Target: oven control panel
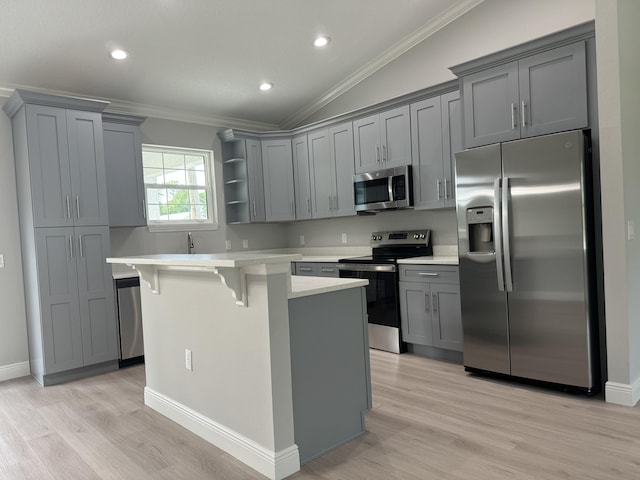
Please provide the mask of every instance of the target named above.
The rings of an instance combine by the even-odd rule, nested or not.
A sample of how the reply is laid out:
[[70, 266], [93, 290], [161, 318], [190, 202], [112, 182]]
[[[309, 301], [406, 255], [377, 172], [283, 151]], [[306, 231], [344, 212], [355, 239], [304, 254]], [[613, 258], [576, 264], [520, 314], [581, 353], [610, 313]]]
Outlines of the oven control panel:
[[413, 230], [411, 231], [377, 232], [372, 233], [370, 243], [372, 247], [390, 246], [397, 245], [430, 245], [430, 230]]

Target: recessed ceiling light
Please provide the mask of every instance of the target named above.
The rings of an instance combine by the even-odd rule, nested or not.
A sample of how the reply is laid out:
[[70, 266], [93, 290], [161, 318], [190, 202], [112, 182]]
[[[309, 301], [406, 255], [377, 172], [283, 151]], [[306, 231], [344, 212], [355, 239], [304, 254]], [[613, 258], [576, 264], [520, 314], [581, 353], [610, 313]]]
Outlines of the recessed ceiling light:
[[123, 60], [127, 58], [129, 54], [125, 51], [121, 49], [113, 49], [110, 53], [110, 55], [113, 59], [118, 60]]
[[330, 41], [330, 38], [326, 36], [318, 36], [314, 41], [314, 46], [317, 47], [323, 47], [327, 45]]
[[259, 89], [262, 91], [267, 91], [273, 88], [273, 83], [268, 82], [264, 82], [260, 84]]

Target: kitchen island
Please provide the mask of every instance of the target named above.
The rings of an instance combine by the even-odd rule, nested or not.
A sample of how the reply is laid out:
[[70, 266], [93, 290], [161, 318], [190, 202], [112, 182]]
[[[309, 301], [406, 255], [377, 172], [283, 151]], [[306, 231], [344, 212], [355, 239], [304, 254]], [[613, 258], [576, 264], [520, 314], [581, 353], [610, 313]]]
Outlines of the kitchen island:
[[364, 433], [364, 412], [371, 407], [371, 399], [364, 280], [300, 277], [290, 276], [290, 262], [301, 259], [299, 254], [229, 253], [209, 255], [154, 255], [106, 259], [109, 263], [126, 264], [138, 271], [140, 277], [146, 371], [145, 404], [187, 428], [272, 479], [283, 478], [299, 470], [300, 465]]

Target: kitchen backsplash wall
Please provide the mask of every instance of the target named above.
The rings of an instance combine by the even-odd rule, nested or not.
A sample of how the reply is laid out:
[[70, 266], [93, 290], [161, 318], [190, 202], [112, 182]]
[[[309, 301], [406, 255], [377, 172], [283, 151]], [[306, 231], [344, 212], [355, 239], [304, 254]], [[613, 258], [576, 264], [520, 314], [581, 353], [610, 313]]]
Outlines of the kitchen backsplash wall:
[[433, 211], [423, 211], [405, 210], [382, 212], [372, 216], [345, 217], [333, 219], [315, 220], [292, 223], [287, 228], [287, 235], [288, 247], [292, 248], [301, 246], [300, 237], [303, 234], [306, 247], [326, 246], [346, 246], [342, 242], [342, 234], [347, 233], [347, 245], [368, 245], [370, 234], [375, 231], [386, 231], [412, 229], [432, 229], [432, 244], [437, 245], [457, 245], [457, 230], [455, 209], [445, 209]]

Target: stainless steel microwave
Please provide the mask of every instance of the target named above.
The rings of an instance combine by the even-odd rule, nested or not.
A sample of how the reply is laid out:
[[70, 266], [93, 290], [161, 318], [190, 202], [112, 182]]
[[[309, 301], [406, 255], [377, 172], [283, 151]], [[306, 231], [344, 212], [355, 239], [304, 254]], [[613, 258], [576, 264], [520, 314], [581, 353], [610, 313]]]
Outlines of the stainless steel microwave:
[[394, 209], [408, 208], [413, 207], [411, 166], [402, 166], [353, 175], [355, 207], [356, 212], [375, 212]]

